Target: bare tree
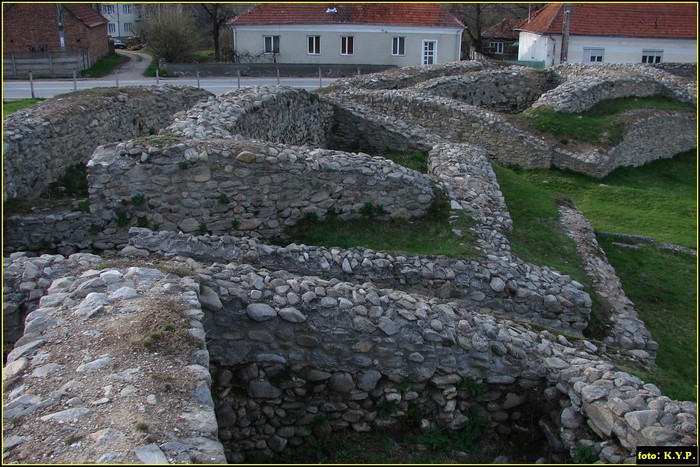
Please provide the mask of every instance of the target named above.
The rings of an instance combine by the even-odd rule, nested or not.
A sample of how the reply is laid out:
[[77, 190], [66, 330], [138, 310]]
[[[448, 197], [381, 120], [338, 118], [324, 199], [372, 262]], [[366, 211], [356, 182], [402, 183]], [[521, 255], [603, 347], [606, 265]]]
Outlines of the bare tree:
[[186, 62], [190, 60], [194, 51], [198, 50], [202, 41], [200, 29], [191, 13], [182, 11], [182, 9], [168, 8], [151, 15], [141, 23], [139, 33], [144, 36], [149, 48], [159, 57], [169, 62]]
[[211, 3], [201, 3], [199, 11], [207, 20], [211, 29], [211, 36], [213, 40], [215, 58], [216, 62], [221, 60], [221, 48], [220, 44], [222, 32], [228, 20], [241, 12], [250, 5], [244, 4], [233, 4]]
[[443, 7], [459, 18], [466, 26], [465, 33], [462, 39], [466, 42], [470, 49], [480, 53], [486, 52], [486, 47], [481, 36], [484, 31], [504, 18], [526, 18], [527, 16], [530, 4], [471, 3], [458, 3], [456, 4], [447, 4]]

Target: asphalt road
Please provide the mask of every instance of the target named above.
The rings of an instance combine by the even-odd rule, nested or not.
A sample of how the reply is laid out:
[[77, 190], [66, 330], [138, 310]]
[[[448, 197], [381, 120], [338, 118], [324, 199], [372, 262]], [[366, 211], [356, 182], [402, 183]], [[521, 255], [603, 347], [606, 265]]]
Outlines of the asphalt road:
[[40, 98], [48, 98], [78, 90], [101, 87], [174, 84], [200, 87], [217, 95], [242, 87], [266, 85], [283, 85], [311, 90], [328, 85], [336, 79], [328, 78], [279, 78], [253, 78], [241, 77], [240, 81], [236, 78], [203, 78], [199, 80], [192, 78], [143, 78], [143, 72], [150, 62], [151, 57], [145, 54], [130, 51], [118, 50], [117, 53], [129, 56], [130, 60], [108, 75], [102, 78], [92, 79], [36, 79], [31, 82], [27, 80], [13, 80], [3, 81], [3, 100], [13, 100], [33, 97]]

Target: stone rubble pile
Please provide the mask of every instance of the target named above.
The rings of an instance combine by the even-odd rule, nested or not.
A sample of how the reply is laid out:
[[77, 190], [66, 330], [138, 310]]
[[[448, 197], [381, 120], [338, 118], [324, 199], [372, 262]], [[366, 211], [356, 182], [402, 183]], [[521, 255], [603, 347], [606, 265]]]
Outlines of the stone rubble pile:
[[[4, 462], [54, 463], [225, 463], [223, 449], [217, 438], [218, 427], [210, 390], [209, 353], [205, 346], [198, 284], [191, 278], [181, 278], [150, 268], [100, 269], [105, 259], [91, 254], [76, 254], [67, 258], [59, 255], [43, 255], [35, 259], [18, 254], [5, 261], [5, 269], [20, 281], [19, 290], [27, 290], [37, 275], [39, 283], [31, 287], [44, 287], [48, 281], [45, 277], [55, 277], [33, 311], [26, 316], [23, 336], [14, 345], [3, 371]], [[151, 351], [144, 344], [149, 337], [160, 338], [148, 330], [148, 324], [158, 320], [170, 307], [177, 308], [158, 331], [167, 339], [180, 340], [175, 353]]]

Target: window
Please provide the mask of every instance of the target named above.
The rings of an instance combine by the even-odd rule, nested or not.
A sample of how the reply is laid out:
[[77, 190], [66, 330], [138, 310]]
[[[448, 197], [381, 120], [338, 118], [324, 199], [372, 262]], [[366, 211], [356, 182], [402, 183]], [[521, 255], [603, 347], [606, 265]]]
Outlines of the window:
[[116, 33], [116, 25], [113, 23], [109, 23], [108, 26], [108, 32], [109, 34], [113, 34]]
[[642, 63], [661, 63], [663, 52], [663, 50], [658, 50], [644, 49], [642, 52]]
[[43, 53], [47, 52], [47, 46], [45, 45], [32, 45], [29, 47], [31, 53]]
[[114, 14], [114, 5], [102, 5], [102, 13], [111, 15]]
[[125, 5], [122, 5], [122, 10], [123, 14], [130, 14], [131, 12], [131, 5], [127, 4], [123, 4]]
[[344, 36], [342, 37], [341, 38], [341, 55], [353, 55], [353, 36]]
[[502, 42], [490, 42], [490, 48], [494, 54], [503, 54], [504, 52], [504, 43]]
[[279, 53], [280, 49], [280, 36], [264, 36], [264, 53]]
[[320, 55], [320, 36], [307, 36], [307, 54], [312, 55]]
[[583, 63], [603, 63], [604, 49], [600, 48], [583, 48]]
[[128, 23], [124, 23], [124, 32], [132, 32], [132, 23], [126, 22]]
[[405, 37], [392, 37], [392, 56], [405, 56]]

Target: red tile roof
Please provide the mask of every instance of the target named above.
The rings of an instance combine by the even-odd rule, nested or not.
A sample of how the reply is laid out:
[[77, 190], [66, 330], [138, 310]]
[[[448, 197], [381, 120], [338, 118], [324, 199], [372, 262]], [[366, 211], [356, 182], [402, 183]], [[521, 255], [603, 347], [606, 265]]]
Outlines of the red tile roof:
[[491, 38], [518, 39], [519, 35], [517, 31], [513, 30], [526, 20], [519, 18], [505, 18], [491, 27], [482, 32], [482, 37], [487, 38]]
[[93, 27], [108, 23], [109, 21], [99, 13], [92, 9], [89, 4], [64, 4], [64, 7], [70, 11], [77, 18], [85, 23], [89, 27]]
[[[611, 36], [690, 39], [697, 37], [697, 3], [636, 3], [607, 4], [599, 3], [571, 4], [570, 23], [570, 35]], [[520, 30], [542, 34], [562, 34], [564, 4], [549, 4], [539, 11], [534, 19], [521, 25]]]
[[[464, 27], [462, 22], [437, 4], [419, 3], [410, 4], [406, 3], [368, 4], [335, 4], [331, 3], [315, 4], [291, 3], [287, 4], [263, 4], [255, 6], [231, 20], [232, 25], [268, 25], [291, 24], [348, 24], [446, 27]], [[336, 13], [326, 12], [330, 8], [336, 8]]]

